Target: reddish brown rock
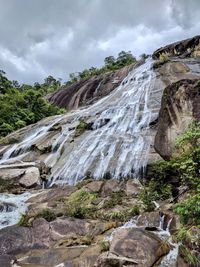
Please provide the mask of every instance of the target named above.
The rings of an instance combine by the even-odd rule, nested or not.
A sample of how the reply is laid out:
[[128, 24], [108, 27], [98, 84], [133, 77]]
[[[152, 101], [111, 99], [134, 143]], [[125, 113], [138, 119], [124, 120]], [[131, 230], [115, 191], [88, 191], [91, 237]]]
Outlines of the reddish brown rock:
[[98, 76], [93, 77], [88, 80], [82, 80], [65, 88], [48, 95], [47, 98], [50, 102], [60, 107], [65, 108], [69, 110], [73, 109], [77, 109], [78, 107], [86, 104], [90, 104], [107, 95], [119, 85], [133, 67], [133, 64], [113, 72], [109, 72]]

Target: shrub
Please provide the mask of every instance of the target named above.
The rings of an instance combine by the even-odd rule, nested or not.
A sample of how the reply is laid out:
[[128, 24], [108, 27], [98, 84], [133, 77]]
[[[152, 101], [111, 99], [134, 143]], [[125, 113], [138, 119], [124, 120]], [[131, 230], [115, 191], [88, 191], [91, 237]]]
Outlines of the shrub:
[[107, 241], [104, 241], [100, 242], [99, 246], [100, 244], [100, 248], [101, 252], [104, 252], [109, 251], [110, 247], [110, 243]]
[[36, 218], [43, 218], [49, 222], [50, 222], [56, 219], [57, 217], [57, 215], [51, 210], [49, 209], [45, 209], [41, 211], [41, 212], [37, 214]]
[[163, 200], [168, 199], [172, 197], [172, 188], [170, 184], [162, 184], [158, 181], [154, 180], [150, 180], [152, 181], [148, 182], [148, 185], [143, 188], [140, 193], [140, 198], [143, 202], [146, 211], [150, 211], [154, 210], [155, 206], [153, 202], [154, 201], [159, 200]]
[[188, 223], [193, 224], [200, 225], [200, 184], [197, 189], [197, 191], [194, 195], [190, 195], [187, 199], [175, 205], [174, 208], [175, 212], [180, 215], [183, 223], [186, 224]]
[[97, 198], [97, 194], [95, 193], [90, 193], [82, 189], [80, 189], [80, 190], [73, 193], [65, 202], [65, 215], [77, 218], [81, 218], [92, 217], [94, 216], [94, 212], [96, 209], [95, 205], [93, 205], [93, 201]]
[[20, 219], [18, 223], [19, 226], [27, 227], [31, 227], [32, 225], [32, 223], [30, 221], [30, 217], [26, 214], [22, 214]]

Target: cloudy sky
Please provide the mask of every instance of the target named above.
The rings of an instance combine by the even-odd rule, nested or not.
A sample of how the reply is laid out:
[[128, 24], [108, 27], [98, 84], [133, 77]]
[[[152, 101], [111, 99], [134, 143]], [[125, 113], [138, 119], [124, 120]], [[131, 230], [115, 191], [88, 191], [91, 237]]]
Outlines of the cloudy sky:
[[5, 70], [9, 78], [13, 80], [17, 80], [24, 83], [32, 83], [36, 81], [42, 81], [46, 76], [51, 75], [62, 78], [66, 82], [69, 73], [79, 71], [91, 66], [101, 66], [105, 57], [109, 55], [115, 55], [122, 50], [131, 51], [136, 57], [143, 53], [151, 53], [156, 49], [171, 42], [200, 34], [200, 0], [0, 0], [0, 69]]

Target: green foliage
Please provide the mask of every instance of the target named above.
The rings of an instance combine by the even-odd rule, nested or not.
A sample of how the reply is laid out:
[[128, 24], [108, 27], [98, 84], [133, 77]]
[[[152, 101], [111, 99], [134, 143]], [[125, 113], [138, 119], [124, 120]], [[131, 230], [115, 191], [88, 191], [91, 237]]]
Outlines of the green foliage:
[[32, 225], [32, 223], [30, 221], [30, 217], [26, 214], [22, 214], [19, 222], [18, 223], [19, 226], [27, 227], [31, 227]]
[[49, 222], [50, 222], [56, 219], [57, 217], [57, 215], [51, 210], [49, 209], [45, 209], [41, 211], [41, 212], [37, 214], [36, 218], [43, 218]]
[[180, 248], [180, 253], [184, 258], [185, 261], [192, 267], [198, 267], [200, 263], [199, 259], [185, 246], [181, 245]]
[[79, 189], [81, 190], [77, 191], [71, 195], [70, 196], [65, 202], [65, 215], [72, 217], [79, 218], [93, 217], [93, 211], [97, 210], [96, 209], [95, 205], [93, 205], [93, 201], [97, 198], [97, 194], [95, 193], [90, 193], [84, 190], [85, 189]]
[[132, 208], [122, 209], [124, 210], [113, 211], [109, 212], [104, 215], [105, 219], [112, 220], [116, 221], [125, 222], [132, 218], [134, 216], [139, 215], [140, 211], [138, 206], [137, 205]]
[[118, 57], [116, 58], [112, 56], [109, 56], [104, 59], [104, 61], [105, 65], [102, 67], [98, 69], [99, 68], [92, 67], [88, 69], [83, 70], [82, 72], [72, 73], [69, 76], [70, 80], [64, 84], [69, 85], [70, 85], [81, 80], [86, 80], [94, 76], [98, 75], [111, 71], [117, 70], [123, 67], [131, 64], [136, 62], [136, 58], [134, 57], [130, 51], [126, 52], [125, 51], [121, 51], [118, 55]]
[[175, 212], [180, 215], [183, 223], [186, 224], [193, 224], [200, 225], [200, 185], [199, 185], [195, 194], [191, 194], [187, 199], [175, 205], [174, 208]]
[[117, 205], [123, 204], [122, 203], [122, 199], [123, 201], [124, 192], [122, 191], [118, 191], [120, 192], [115, 192], [111, 193], [110, 198], [104, 202], [103, 207], [103, 208], [107, 209], [105, 208], [111, 208], [116, 206]]
[[107, 241], [101, 241], [99, 245], [100, 245], [100, 249], [102, 253], [103, 252], [109, 251], [110, 247], [110, 243]]
[[[37, 85], [37, 87], [25, 85], [20, 86], [15, 80], [12, 84], [5, 76], [5, 72], [3, 75], [0, 71], [0, 133], [0, 137], [5, 136], [13, 131], [23, 127], [30, 124], [37, 122], [45, 117], [60, 114], [64, 111], [52, 105], [43, 98], [44, 94], [49, 90], [47, 86], [53, 86], [49, 81], [48, 84], [41, 85]], [[15, 85], [16, 87], [12, 86]]]
[[184, 150], [184, 145], [187, 145], [188, 143], [193, 147], [195, 147], [199, 142], [200, 144], [200, 122], [193, 122], [189, 127], [187, 131], [184, 134], [177, 138], [176, 143], [176, 144], [178, 148], [182, 147]]
[[146, 211], [153, 211], [155, 207], [153, 201], [159, 200], [163, 200], [168, 199], [172, 197], [172, 188], [170, 184], [160, 183], [159, 180], [152, 180], [141, 190], [139, 198], [140, 196], [140, 198], [143, 202]]

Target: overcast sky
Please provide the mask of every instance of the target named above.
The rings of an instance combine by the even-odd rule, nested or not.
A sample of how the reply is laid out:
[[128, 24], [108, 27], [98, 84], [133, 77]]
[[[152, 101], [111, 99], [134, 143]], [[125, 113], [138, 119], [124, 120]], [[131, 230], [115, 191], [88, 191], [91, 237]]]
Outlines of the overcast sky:
[[0, 0], [0, 68], [5, 71], [10, 79], [19, 81], [25, 83], [41, 82], [46, 76], [51, 75], [57, 78], [61, 77], [65, 82], [68, 78], [68, 74], [74, 72], [79, 71], [91, 66], [101, 66], [105, 57], [109, 55], [115, 55], [122, 50], [131, 51], [136, 57], [143, 53], [151, 53], [159, 47], [178, 40], [200, 34], [200, 0]]

